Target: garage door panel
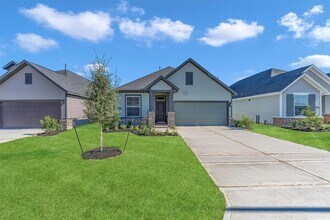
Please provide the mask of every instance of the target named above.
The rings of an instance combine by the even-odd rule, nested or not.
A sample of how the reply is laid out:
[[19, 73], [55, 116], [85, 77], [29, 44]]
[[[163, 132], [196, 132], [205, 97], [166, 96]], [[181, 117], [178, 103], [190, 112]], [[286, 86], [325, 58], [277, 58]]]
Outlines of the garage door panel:
[[21, 128], [27, 127], [25, 128], [32, 127], [41, 127], [40, 120], [44, 118], [44, 117], [48, 115], [59, 120], [61, 117], [61, 104], [59, 101], [49, 102], [36, 102], [30, 101], [32, 102], [2, 102], [2, 127], [7, 128], [16, 128], [23, 127]]
[[185, 126], [192, 125], [226, 125], [228, 120], [227, 103], [225, 102], [175, 102], [175, 106], [176, 124], [179, 125], [187, 125]]

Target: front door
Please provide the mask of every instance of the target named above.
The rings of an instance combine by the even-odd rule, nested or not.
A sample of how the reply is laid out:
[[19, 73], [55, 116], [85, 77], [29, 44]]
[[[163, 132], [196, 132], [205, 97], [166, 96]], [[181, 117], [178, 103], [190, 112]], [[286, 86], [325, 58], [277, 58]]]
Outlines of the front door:
[[155, 118], [156, 116], [156, 122], [166, 122], [166, 100], [165, 96], [156, 96], [156, 113]]

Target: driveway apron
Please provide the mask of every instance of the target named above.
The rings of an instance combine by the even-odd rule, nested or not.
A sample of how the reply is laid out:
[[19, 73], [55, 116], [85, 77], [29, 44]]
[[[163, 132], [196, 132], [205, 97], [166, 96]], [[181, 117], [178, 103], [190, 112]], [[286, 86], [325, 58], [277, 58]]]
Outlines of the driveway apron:
[[227, 206], [224, 219], [330, 219], [330, 153], [326, 151], [266, 136], [235, 128], [215, 126], [208, 127], [179, 127], [179, 132], [203, 165], [211, 177], [226, 197]]

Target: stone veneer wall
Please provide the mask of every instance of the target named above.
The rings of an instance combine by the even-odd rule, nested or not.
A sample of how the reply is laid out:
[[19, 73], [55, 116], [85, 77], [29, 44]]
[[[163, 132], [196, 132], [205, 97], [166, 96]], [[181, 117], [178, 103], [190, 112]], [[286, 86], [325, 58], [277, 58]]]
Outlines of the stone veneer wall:
[[148, 118], [147, 116], [148, 120], [148, 124], [152, 126], [153, 128], [155, 125], [155, 112], [151, 111], [148, 112]]
[[[298, 120], [298, 121], [302, 119], [303, 118], [287, 118], [277, 117], [273, 117], [273, 125], [279, 126], [286, 125], [291, 125], [292, 121], [294, 120]], [[324, 123], [330, 123], [330, 114], [325, 114], [323, 115], [324, 121]]]
[[168, 116], [167, 121], [169, 127], [171, 127], [175, 125], [175, 112], [168, 112]]
[[273, 125], [279, 126], [286, 125], [291, 125], [292, 121], [295, 120], [301, 120], [301, 118], [293, 118], [295, 117], [290, 118], [284, 117], [286, 118], [280, 117], [273, 117]]
[[323, 114], [324, 122], [325, 123], [330, 123], [330, 114]]
[[63, 130], [68, 130], [73, 128], [73, 119], [62, 119], [60, 122], [62, 125]]

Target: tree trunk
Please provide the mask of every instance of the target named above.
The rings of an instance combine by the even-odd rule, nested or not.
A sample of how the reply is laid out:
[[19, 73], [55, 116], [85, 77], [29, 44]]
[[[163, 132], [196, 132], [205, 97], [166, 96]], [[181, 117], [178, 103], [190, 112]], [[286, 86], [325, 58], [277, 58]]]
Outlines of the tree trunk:
[[101, 124], [100, 129], [100, 148], [102, 152], [103, 150], [103, 128]]

